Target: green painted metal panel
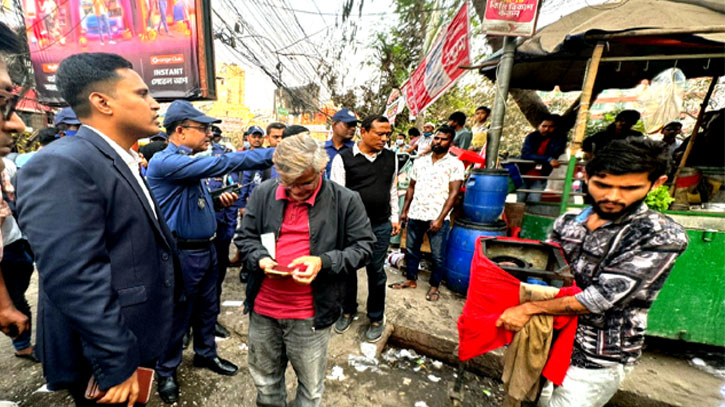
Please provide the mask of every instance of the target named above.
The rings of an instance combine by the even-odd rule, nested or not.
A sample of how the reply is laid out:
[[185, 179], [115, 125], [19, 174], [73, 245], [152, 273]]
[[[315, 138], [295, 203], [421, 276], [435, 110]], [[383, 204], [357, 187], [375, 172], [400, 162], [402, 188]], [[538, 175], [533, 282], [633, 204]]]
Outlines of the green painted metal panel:
[[525, 239], [540, 240], [546, 240], [548, 234], [552, 229], [555, 218], [547, 216], [525, 213], [522, 220], [522, 227], [520, 237]]
[[[648, 318], [648, 334], [651, 335], [721, 346], [725, 346], [725, 232], [705, 232], [701, 230], [688, 230], [689, 243], [688, 248], [678, 259], [660, 294], [650, 310]], [[705, 241], [703, 237], [712, 241]]]

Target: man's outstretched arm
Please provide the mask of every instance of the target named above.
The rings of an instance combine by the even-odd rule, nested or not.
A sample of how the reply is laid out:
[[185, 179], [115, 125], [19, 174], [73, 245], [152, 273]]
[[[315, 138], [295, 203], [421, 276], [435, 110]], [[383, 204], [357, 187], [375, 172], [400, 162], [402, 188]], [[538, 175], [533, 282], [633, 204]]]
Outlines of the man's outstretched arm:
[[590, 311], [573, 296], [567, 296], [544, 301], [533, 301], [524, 303], [505, 310], [496, 322], [496, 327], [503, 327], [509, 331], [519, 332], [532, 316], [543, 314], [550, 315], [579, 315], [591, 313]]

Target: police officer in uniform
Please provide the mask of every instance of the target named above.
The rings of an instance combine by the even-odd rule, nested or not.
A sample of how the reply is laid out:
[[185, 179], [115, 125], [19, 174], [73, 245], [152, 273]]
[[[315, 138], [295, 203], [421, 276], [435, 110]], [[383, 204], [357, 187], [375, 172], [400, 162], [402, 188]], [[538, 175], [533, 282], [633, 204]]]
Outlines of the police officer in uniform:
[[[218, 274], [217, 291], [218, 302], [220, 301], [222, 285], [225, 278], [227, 269], [229, 265], [229, 250], [232, 239], [234, 235], [237, 223], [237, 214], [239, 203], [239, 198], [235, 204], [227, 207], [215, 207], [215, 213], [217, 225], [216, 235], [213, 241], [217, 255]], [[217, 157], [231, 151], [228, 147], [221, 143], [222, 131], [218, 126], [212, 126], [212, 143], [211, 148], [212, 156]], [[210, 192], [237, 183], [231, 173], [210, 178], [206, 180], [207, 188]], [[215, 328], [215, 337], [228, 338], [230, 335], [229, 331], [217, 321]], [[190, 339], [188, 334], [184, 343], [184, 349]]]
[[[187, 101], [177, 100], [172, 103], [165, 116], [164, 125], [169, 136], [169, 147], [153, 156], [148, 166], [147, 179], [171, 230], [175, 236], [180, 253], [181, 265], [184, 282], [184, 299], [175, 306], [171, 337], [163, 356], [157, 362], [158, 390], [163, 402], [172, 403], [179, 399], [179, 386], [176, 376], [176, 370], [182, 360], [182, 340], [190, 325], [193, 329], [194, 366], [207, 368], [219, 374], [232, 376], [237, 373], [237, 366], [217, 355], [214, 334], [219, 307], [217, 295], [218, 270], [215, 247], [212, 243], [217, 227], [211, 195], [203, 183], [204, 179], [242, 170], [267, 168], [272, 165], [273, 149], [257, 149], [252, 151], [228, 153], [217, 156], [196, 157], [192, 154], [208, 150], [212, 132], [212, 124], [221, 121], [206, 115], [196, 109]], [[238, 197], [227, 193], [222, 200], [225, 206], [231, 205]]]

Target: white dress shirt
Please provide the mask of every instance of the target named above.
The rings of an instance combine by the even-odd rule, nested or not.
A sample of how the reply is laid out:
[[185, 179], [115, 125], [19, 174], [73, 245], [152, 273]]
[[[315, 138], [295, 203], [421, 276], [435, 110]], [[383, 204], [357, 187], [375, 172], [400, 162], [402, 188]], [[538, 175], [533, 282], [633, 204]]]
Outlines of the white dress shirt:
[[[398, 163], [397, 158], [394, 161], [395, 167], [392, 179], [390, 193], [390, 202], [391, 214], [390, 219], [391, 223], [399, 223], [399, 199], [397, 193], [397, 183]], [[346, 186], [346, 173], [343, 160], [339, 154], [333, 159], [330, 176], [330, 180], [335, 182], [342, 186]], [[375, 161], [382, 151], [371, 154], [366, 154], [361, 151], [356, 143], [351, 150], [354, 157], [361, 153], [362, 155], [371, 162]]]
[[88, 125], [82, 125], [93, 131], [101, 137], [120, 157], [128, 167], [144, 194], [155, 217], [158, 219], [158, 216], [150, 192], [140, 174], [140, 159], [138, 154], [132, 149], [125, 149], [100, 131]]

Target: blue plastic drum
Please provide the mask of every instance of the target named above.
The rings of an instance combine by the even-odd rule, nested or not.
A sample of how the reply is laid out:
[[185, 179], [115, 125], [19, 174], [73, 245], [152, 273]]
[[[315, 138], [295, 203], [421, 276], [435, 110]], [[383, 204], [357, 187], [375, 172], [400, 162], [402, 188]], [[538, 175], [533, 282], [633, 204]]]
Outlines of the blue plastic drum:
[[463, 205], [463, 210], [466, 217], [475, 222], [489, 224], [495, 222], [503, 213], [506, 196], [508, 192], [509, 180], [509, 172], [504, 169], [474, 169], [466, 184], [466, 188]]
[[444, 270], [448, 288], [455, 292], [466, 295], [470, 279], [470, 273], [471, 263], [473, 258], [476, 239], [480, 236], [506, 236], [506, 223], [500, 220], [490, 224], [483, 224], [460, 218], [456, 220], [448, 238]]

